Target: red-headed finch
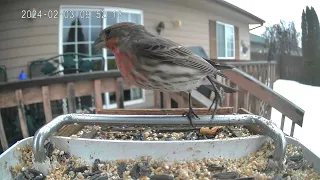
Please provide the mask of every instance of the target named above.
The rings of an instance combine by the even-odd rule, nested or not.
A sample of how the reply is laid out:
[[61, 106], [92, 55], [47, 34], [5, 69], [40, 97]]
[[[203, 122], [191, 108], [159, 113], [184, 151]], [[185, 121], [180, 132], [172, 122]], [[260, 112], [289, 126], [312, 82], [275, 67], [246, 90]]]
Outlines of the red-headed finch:
[[210, 88], [216, 94], [210, 108], [215, 103], [214, 111], [212, 117], [213, 118], [219, 105], [222, 106], [222, 97], [218, 87], [221, 87], [225, 92], [230, 93], [237, 91], [230, 87], [225, 86], [216, 80], [216, 75], [224, 76], [220, 70], [232, 69], [234, 67], [215, 63], [214, 61], [205, 59], [195, 54], [185, 47], [170, 40], [152, 34], [146, 30], [144, 26], [127, 22], [123, 22], [105, 28], [99, 35], [94, 44], [96, 49], [106, 48], [112, 51], [116, 59], [117, 66], [125, 80], [132, 84], [144, 89], [156, 90], [174, 92], [179, 92], [183, 91], [189, 93], [189, 111], [185, 113], [193, 127], [192, 116], [198, 117], [192, 109], [191, 100], [191, 91], [202, 85]]

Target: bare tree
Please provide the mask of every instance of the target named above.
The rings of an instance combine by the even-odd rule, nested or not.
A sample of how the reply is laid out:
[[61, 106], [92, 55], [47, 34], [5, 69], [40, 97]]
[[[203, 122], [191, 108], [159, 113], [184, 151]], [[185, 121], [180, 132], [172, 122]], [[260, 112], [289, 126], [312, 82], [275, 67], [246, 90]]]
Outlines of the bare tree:
[[289, 22], [288, 24], [284, 21], [281, 20], [280, 23], [276, 24], [266, 27], [265, 31], [262, 35], [266, 40], [267, 46], [268, 44], [269, 54], [269, 59], [273, 59], [275, 54], [296, 55], [300, 55], [300, 49], [298, 45], [299, 43], [300, 37], [300, 33], [297, 32], [294, 22]]

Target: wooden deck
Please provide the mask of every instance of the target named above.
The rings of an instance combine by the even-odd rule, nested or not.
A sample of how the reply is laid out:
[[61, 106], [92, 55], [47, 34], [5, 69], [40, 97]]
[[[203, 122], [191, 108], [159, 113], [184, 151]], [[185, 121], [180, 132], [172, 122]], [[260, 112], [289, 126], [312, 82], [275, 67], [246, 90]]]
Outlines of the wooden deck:
[[[133, 88], [122, 79], [119, 71], [96, 72], [37, 78], [29, 80], [10, 82], [0, 84], [0, 109], [16, 107], [18, 111], [18, 116], [23, 138], [29, 137], [27, 121], [24, 106], [37, 103], [42, 103], [46, 122], [53, 120], [52, 107], [52, 101], [66, 99], [68, 104], [67, 113], [76, 113], [76, 97], [93, 95], [95, 108], [96, 112], [103, 110], [103, 104], [101, 94], [105, 92], [116, 92], [116, 102], [118, 110], [124, 108], [124, 104], [123, 89]], [[224, 107], [233, 107], [233, 112], [237, 113], [239, 109], [246, 109], [254, 114], [260, 115], [270, 119], [271, 107], [275, 108], [282, 112], [284, 117], [287, 116], [292, 119], [293, 127], [290, 135], [293, 135], [295, 123], [302, 126], [304, 111], [272, 91], [272, 86], [275, 79], [275, 62], [257, 61], [220, 61], [224, 63], [233, 65], [240, 69], [242, 73], [245, 72], [255, 78], [255, 80], [248, 79], [245, 74], [230, 74], [230, 77], [243, 77], [237, 81], [236, 85], [229, 80], [221, 79], [221, 81], [228, 85], [239, 88], [241, 91], [232, 95], [227, 94], [224, 99]], [[161, 93], [154, 90], [154, 108], [158, 109], [183, 108], [188, 107], [187, 93]], [[192, 94], [194, 107], [201, 108], [206, 108], [211, 104], [212, 94], [206, 95], [195, 90]], [[0, 113], [0, 138], [3, 151], [9, 147], [5, 131], [5, 126]]]

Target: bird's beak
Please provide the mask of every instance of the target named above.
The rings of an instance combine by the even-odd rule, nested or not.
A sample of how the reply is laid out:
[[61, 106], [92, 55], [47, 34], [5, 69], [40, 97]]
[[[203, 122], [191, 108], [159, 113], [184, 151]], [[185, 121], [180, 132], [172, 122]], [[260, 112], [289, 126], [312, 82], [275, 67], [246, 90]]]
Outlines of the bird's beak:
[[97, 49], [102, 49], [104, 46], [104, 40], [100, 38], [97, 38], [94, 43], [94, 48]]

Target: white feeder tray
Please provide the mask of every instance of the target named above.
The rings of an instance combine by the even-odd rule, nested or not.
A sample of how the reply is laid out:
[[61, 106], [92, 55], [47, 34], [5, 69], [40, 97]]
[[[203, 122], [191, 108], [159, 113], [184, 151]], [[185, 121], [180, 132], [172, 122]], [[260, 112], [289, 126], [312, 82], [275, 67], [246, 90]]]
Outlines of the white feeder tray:
[[227, 139], [175, 141], [138, 141], [116, 140], [104, 140], [50, 136], [64, 125], [73, 123], [86, 124], [131, 124], [140, 125], [147, 124], [155, 125], [159, 124], [164, 125], [176, 125], [180, 124], [185, 125], [189, 123], [184, 117], [173, 115], [168, 116], [148, 115], [90, 115], [71, 114], [59, 116], [38, 130], [35, 136], [24, 139], [16, 143], [0, 155], [0, 176], [3, 179], [12, 179], [9, 168], [19, 164], [19, 157], [22, 153], [16, 149], [28, 145], [33, 145], [34, 162], [37, 169], [46, 174], [50, 163], [45, 155], [44, 146], [45, 141], [48, 140], [52, 143], [59, 149], [79, 157], [89, 163], [93, 163], [95, 159], [105, 160], [132, 159], [143, 156], [150, 156], [155, 159], [167, 159], [171, 161], [178, 160], [199, 160], [205, 158], [212, 158], [219, 157], [231, 159], [237, 159], [244, 156], [248, 156], [252, 152], [259, 150], [264, 143], [272, 139], [275, 146], [275, 151], [273, 156], [274, 160], [279, 166], [283, 165], [286, 146], [287, 143], [301, 147], [304, 158], [308, 163], [313, 165], [315, 171], [320, 173], [320, 158], [295, 139], [284, 135], [284, 133], [271, 122], [261, 117], [253, 115], [217, 115], [211, 123], [210, 116], [199, 116], [200, 118], [195, 121], [195, 125], [236, 125], [255, 124], [260, 126], [265, 135], [256, 135], [247, 137], [233, 138]]

